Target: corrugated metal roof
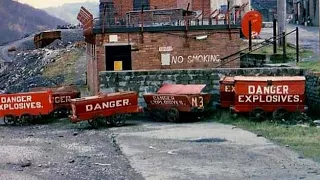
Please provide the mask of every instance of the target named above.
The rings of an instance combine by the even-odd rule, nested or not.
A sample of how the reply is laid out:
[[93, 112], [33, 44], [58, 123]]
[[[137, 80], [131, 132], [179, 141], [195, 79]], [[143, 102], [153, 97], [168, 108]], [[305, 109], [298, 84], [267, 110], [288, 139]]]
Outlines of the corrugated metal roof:
[[202, 91], [206, 86], [207, 85], [201, 84], [196, 85], [194, 84], [190, 85], [174, 84], [165, 84], [156, 92], [159, 94], [187, 94], [185, 95], [194, 94], [200, 94]]
[[235, 76], [234, 79], [236, 81], [305, 81], [305, 77], [303, 76]]

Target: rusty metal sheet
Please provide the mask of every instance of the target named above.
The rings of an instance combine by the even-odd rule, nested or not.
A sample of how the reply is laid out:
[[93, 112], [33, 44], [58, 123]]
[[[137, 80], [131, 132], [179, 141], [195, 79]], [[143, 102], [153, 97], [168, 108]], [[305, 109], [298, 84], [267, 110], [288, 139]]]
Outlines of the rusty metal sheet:
[[234, 81], [234, 76], [226, 76], [222, 78], [221, 78], [220, 82], [224, 82], [224, 83], [228, 82], [233, 83]]
[[305, 81], [305, 77], [303, 76], [235, 76], [234, 79], [236, 81]]
[[190, 85], [174, 84], [165, 84], [156, 92], [159, 94], [182, 94], [187, 95], [196, 94], [200, 94], [202, 91], [206, 86], [205, 84]]

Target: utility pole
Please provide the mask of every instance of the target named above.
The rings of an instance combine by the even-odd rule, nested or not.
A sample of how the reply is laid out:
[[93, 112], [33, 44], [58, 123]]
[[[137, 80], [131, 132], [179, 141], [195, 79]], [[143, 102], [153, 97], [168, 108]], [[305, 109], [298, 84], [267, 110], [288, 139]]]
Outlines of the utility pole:
[[[277, 13], [278, 29], [278, 35], [280, 35], [284, 33], [282, 32], [286, 32], [286, 25], [287, 21], [286, 23], [287, 18], [286, 7], [286, 0], [277, 0]], [[285, 38], [279, 38], [279, 46], [282, 46], [283, 43], [286, 43], [282, 41], [284, 40], [283, 39]]]
[[316, 11], [317, 12], [316, 15], [318, 15], [318, 19], [319, 23], [318, 21], [319, 36], [319, 50], [318, 48], [319, 57], [318, 55], [320, 61], [320, 0], [318, 0]]

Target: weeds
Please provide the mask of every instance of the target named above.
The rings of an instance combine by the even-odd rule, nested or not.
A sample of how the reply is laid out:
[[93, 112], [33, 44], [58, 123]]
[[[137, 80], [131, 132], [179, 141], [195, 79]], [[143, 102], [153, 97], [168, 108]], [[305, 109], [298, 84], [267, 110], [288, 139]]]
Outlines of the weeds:
[[[267, 120], [262, 122], [258, 122], [250, 121], [246, 116], [240, 115], [236, 117], [226, 111], [220, 111], [211, 116], [210, 121], [233, 125], [240, 128], [247, 130], [260, 135], [280, 145], [285, 145], [300, 153], [306, 157], [311, 158], [316, 161], [320, 162], [320, 128], [314, 127], [312, 125], [312, 119], [304, 114], [300, 114], [298, 117], [296, 113], [291, 114], [291, 121], [290, 119], [282, 121]], [[299, 125], [302, 123], [307, 123], [304, 125]]]

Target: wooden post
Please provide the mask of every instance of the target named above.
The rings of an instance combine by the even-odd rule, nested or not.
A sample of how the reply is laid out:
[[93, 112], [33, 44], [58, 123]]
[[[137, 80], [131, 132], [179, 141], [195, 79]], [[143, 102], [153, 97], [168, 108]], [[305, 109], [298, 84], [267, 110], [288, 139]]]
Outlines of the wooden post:
[[276, 54], [277, 52], [277, 37], [276, 39], [277, 35], [277, 31], [276, 33], [277, 26], [277, 22], [275, 18], [273, 20], [273, 53]]

